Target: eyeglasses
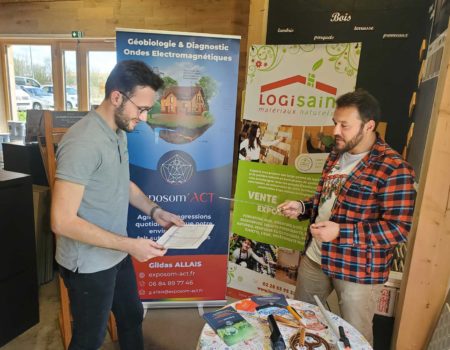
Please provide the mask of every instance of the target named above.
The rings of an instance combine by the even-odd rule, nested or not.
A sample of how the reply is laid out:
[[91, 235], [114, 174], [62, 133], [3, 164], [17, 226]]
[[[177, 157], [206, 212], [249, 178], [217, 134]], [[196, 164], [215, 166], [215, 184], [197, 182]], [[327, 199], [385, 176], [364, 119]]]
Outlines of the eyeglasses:
[[123, 92], [122, 91], [118, 91], [119, 93], [129, 101], [138, 109], [139, 115], [145, 112], [147, 115], [152, 109], [152, 107], [145, 107], [139, 106], [129, 97]]

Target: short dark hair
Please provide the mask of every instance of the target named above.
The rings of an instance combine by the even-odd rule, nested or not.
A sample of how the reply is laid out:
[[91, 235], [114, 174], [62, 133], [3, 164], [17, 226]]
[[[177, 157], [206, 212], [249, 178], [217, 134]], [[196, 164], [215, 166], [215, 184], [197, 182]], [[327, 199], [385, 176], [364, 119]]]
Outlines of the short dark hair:
[[371, 120], [375, 120], [375, 129], [378, 124], [380, 120], [381, 116], [381, 111], [379, 103], [376, 98], [364, 89], [360, 88], [356, 90], [345, 94], [340, 96], [336, 101], [336, 108], [354, 107], [357, 109], [361, 119], [365, 123]]
[[134, 91], [137, 86], [150, 87], [155, 91], [162, 87], [164, 83], [158, 74], [154, 73], [152, 69], [148, 65], [141, 61], [135, 60], [125, 60], [117, 63], [108, 77], [105, 86], [105, 98], [109, 97], [113, 91], [121, 91], [129, 96], [133, 95]]

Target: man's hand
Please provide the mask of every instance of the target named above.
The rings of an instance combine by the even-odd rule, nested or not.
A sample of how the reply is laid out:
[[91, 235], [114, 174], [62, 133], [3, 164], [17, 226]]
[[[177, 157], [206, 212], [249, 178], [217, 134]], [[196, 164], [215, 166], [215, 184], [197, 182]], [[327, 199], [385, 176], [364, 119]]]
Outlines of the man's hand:
[[129, 244], [127, 251], [133, 257], [140, 262], [144, 262], [155, 257], [162, 256], [166, 254], [167, 250], [162, 246], [149, 239], [138, 238], [136, 239], [130, 238], [128, 242]]
[[277, 206], [277, 210], [283, 215], [289, 218], [294, 219], [298, 217], [300, 215], [304, 213], [304, 206], [301, 202], [297, 201], [285, 201], [285, 202]]
[[153, 214], [153, 219], [160, 225], [164, 228], [167, 229], [174, 225], [179, 226], [184, 226], [184, 222], [179, 216], [166, 211], [160, 208], [157, 208]]
[[339, 224], [336, 223], [331, 221], [325, 221], [323, 222], [316, 223], [310, 225], [310, 231], [313, 237], [319, 241], [320, 242], [329, 242], [333, 240], [339, 236]]

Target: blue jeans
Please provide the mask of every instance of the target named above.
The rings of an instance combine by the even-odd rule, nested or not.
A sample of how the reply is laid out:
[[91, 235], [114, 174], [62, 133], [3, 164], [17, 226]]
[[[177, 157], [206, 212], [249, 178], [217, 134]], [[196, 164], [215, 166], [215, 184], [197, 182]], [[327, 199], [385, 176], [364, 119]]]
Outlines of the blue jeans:
[[73, 334], [68, 350], [96, 350], [100, 348], [104, 340], [110, 311], [112, 310], [116, 319], [119, 341], [121, 350], [137, 350], [144, 349], [143, 344], [142, 324], [143, 318], [143, 307], [138, 295], [137, 287], [134, 270], [130, 256], [126, 256], [121, 262], [109, 269], [93, 273], [83, 273], [73, 272], [61, 266], [59, 267], [61, 275], [68, 290], [71, 311], [73, 319]]

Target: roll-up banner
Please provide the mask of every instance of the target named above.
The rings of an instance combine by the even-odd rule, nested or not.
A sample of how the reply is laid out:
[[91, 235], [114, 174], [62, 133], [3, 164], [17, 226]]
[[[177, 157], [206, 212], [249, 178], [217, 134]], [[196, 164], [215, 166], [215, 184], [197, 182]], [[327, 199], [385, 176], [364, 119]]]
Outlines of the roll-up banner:
[[269, 292], [283, 293], [288, 297], [293, 297], [299, 260], [299, 252], [303, 247], [308, 223], [285, 218], [275, 208], [285, 200], [305, 199], [313, 194], [320, 177], [325, 160], [334, 142], [332, 118], [337, 97], [344, 93], [354, 91], [362, 43], [352, 43], [300, 45], [254, 45], [249, 52], [243, 126], [240, 134], [239, 159], [232, 230], [234, 234], [230, 241], [228, 279], [228, 295], [238, 298]]
[[[218, 197], [230, 198], [236, 109], [240, 37], [192, 33], [118, 29], [116, 33], [117, 54], [118, 60], [138, 59], [146, 63], [165, 80], [165, 85], [147, 118], [147, 123], [140, 123], [134, 132], [128, 134], [128, 143], [131, 179], [156, 203], [166, 210], [180, 215], [187, 224], [215, 225], [206, 240], [196, 249], [170, 249], [164, 257], [152, 259], [145, 263], [134, 262], [140, 297], [146, 307], [166, 307], [202, 305], [219, 305], [225, 302], [230, 203]], [[158, 240], [165, 231], [147, 216], [130, 206], [128, 222], [128, 232], [130, 236]]]

